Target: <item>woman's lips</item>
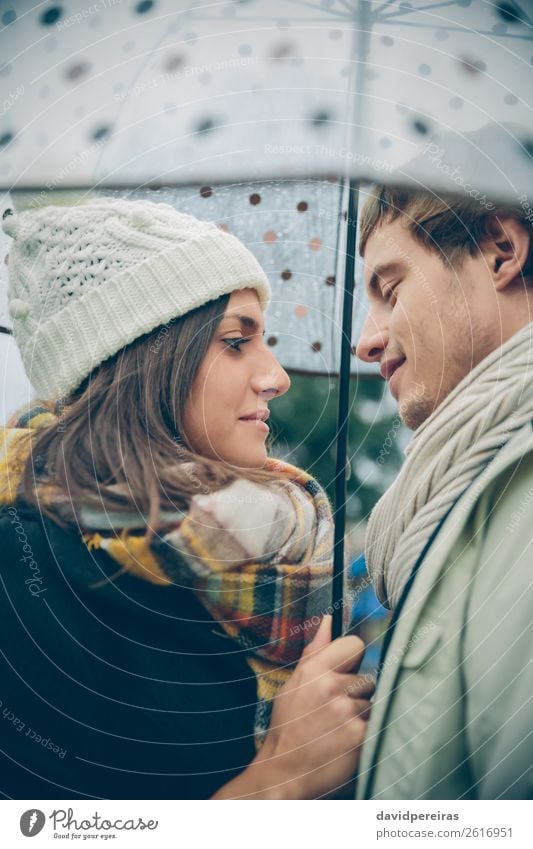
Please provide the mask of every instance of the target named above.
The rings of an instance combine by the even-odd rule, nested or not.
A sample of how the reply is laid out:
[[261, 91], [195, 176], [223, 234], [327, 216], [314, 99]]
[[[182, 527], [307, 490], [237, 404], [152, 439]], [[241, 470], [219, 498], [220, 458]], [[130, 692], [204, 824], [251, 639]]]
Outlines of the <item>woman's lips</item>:
[[270, 432], [270, 429], [266, 422], [259, 418], [240, 418], [239, 421], [247, 425], [255, 428], [262, 433], [267, 434]]

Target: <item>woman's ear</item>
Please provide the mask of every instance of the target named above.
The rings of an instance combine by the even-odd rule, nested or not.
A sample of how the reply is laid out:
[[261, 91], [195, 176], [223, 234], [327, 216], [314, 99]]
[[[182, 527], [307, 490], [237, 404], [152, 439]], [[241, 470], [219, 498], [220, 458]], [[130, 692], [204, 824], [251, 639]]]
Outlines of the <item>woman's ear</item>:
[[520, 221], [510, 216], [502, 217], [495, 216], [492, 220], [491, 235], [487, 240], [482, 250], [492, 276], [496, 290], [502, 291], [516, 279], [521, 280], [524, 270], [527, 266], [530, 249], [530, 234]]

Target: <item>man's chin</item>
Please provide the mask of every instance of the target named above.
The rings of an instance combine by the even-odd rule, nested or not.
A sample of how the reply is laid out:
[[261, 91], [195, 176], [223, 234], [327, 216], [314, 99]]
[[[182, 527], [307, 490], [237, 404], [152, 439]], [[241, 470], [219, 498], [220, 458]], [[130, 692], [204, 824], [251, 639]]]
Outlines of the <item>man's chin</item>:
[[421, 384], [417, 384], [405, 394], [402, 393], [398, 399], [398, 413], [401, 420], [406, 427], [414, 431], [424, 423], [434, 410], [434, 403], [425, 395], [425, 387]]

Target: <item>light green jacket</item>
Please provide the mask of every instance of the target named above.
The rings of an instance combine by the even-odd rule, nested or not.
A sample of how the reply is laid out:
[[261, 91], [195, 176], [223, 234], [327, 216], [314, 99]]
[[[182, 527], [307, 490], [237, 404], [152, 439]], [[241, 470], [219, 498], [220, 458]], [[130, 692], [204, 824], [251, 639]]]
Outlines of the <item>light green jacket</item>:
[[357, 792], [358, 798], [394, 799], [533, 798], [533, 428], [529, 423], [513, 436], [479, 478], [472, 483], [450, 512], [424, 559], [397, 624], [376, 693], [361, 760]]

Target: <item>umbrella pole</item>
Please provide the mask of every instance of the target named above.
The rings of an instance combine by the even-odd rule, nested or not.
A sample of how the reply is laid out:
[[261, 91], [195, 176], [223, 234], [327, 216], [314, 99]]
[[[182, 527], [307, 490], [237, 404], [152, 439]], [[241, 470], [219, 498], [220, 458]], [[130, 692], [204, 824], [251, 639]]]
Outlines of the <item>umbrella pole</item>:
[[333, 640], [343, 633], [344, 574], [344, 550], [346, 507], [346, 476], [348, 436], [349, 392], [350, 385], [352, 325], [353, 310], [358, 197], [359, 188], [357, 180], [350, 180], [347, 220], [346, 254], [343, 295], [341, 355], [339, 378], [338, 403], [336, 471], [335, 482], [335, 515], [332, 593], [332, 608], [333, 612], [332, 633]]

